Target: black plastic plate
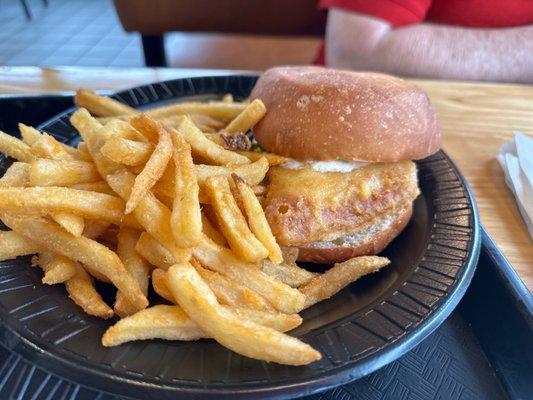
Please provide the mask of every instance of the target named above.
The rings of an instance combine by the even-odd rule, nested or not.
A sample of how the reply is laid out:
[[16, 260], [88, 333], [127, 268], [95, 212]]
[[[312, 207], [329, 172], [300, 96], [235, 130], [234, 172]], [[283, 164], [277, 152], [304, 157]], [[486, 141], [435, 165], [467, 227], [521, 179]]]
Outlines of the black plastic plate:
[[[406, 229], [383, 253], [392, 259], [392, 265], [380, 272], [356, 282], [333, 298], [303, 312], [304, 324], [292, 333], [322, 351], [322, 360], [305, 367], [289, 367], [252, 360], [235, 354], [212, 341], [182, 342], [147, 341], [127, 344], [107, 350], [100, 345], [100, 336], [111, 323], [88, 317], [67, 299], [64, 289], [60, 285], [51, 287], [42, 285], [40, 270], [29, 267], [29, 257], [0, 263], [0, 316], [3, 322], [2, 343], [36, 364], [69, 380], [89, 382], [91, 387], [113, 393], [142, 398], [236, 397], [286, 397], [309, 394], [364, 376], [398, 358], [425, 338], [449, 315], [463, 295], [472, 277], [478, 256], [480, 243], [478, 217], [470, 190], [454, 165], [442, 151], [418, 163], [421, 194], [415, 203], [414, 216]], [[226, 76], [174, 80], [145, 86], [119, 93], [114, 97], [140, 108], [171, 101], [215, 99], [228, 92], [239, 98], [247, 97], [257, 78], [253, 76]], [[78, 136], [68, 122], [69, 110], [39, 127], [66, 142], [76, 142]], [[9, 160], [1, 160], [0, 168], [6, 169]]]

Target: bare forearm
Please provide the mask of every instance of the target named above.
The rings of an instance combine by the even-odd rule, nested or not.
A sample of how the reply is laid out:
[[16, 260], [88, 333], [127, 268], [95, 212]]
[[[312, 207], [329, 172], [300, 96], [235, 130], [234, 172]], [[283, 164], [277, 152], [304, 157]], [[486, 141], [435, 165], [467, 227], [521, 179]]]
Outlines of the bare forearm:
[[[387, 23], [379, 23], [375, 20], [364, 18], [357, 21], [358, 27], [354, 27], [353, 21], [345, 20], [332, 32], [328, 25], [328, 36], [332, 33], [336, 33], [335, 44], [329, 49], [331, 35], [328, 39], [326, 60], [334, 66], [364, 70], [375, 70], [409, 76], [456, 79], [526, 82], [533, 82], [533, 41], [529, 40], [533, 35], [533, 26], [501, 29], [472, 29], [426, 24], [422, 24], [391, 30]], [[367, 34], [364, 38], [360, 29], [366, 30]], [[372, 24], [372, 29], [362, 26], [366, 24]]]

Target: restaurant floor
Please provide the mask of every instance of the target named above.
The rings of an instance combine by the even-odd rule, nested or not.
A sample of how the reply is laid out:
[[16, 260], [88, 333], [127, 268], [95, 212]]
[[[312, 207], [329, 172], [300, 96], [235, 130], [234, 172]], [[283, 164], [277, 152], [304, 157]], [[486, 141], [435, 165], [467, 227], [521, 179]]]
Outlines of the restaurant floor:
[[[135, 33], [126, 33], [120, 24], [111, 0], [48, 0], [48, 6], [41, 0], [27, 0], [32, 17], [30, 21], [26, 16], [20, 0], [0, 0], [0, 65], [64, 66], [62, 65], [92, 66], [140, 67], [144, 66], [140, 35]], [[171, 33], [166, 36], [167, 51], [170, 67], [261, 69], [278, 64], [299, 64], [312, 62], [320, 45], [320, 40], [307, 38], [282, 38], [235, 35]]]

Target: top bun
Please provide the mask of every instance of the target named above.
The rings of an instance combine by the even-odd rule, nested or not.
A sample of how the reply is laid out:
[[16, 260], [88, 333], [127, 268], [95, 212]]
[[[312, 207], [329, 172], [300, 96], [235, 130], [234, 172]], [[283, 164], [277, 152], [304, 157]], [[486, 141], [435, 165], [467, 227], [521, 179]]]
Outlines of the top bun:
[[436, 119], [435, 111], [426, 94], [415, 85], [395, 77], [377, 73], [363, 73], [310, 66], [300, 67], [278, 67], [267, 70], [258, 80], [251, 94], [252, 99], [260, 98], [267, 107], [267, 114], [254, 128], [254, 137], [265, 150], [301, 161], [322, 160], [336, 160], [378, 162], [392, 162], [421, 159], [434, 153], [441, 147], [441, 134]]

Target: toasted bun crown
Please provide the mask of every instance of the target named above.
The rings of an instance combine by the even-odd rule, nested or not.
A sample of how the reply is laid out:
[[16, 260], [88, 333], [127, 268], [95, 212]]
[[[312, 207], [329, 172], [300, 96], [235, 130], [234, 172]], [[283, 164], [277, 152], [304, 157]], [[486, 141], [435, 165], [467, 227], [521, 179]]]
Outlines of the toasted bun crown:
[[441, 134], [436, 119], [435, 111], [426, 94], [415, 85], [395, 77], [373, 73], [361, 73], [307, 66], [303, 67], [278, 67], [267, 70], [260, 78], [253, 89], [251, 97], [260, 99], [265, 103], [267, 110], [265, 117], [254, 127], [254, 137], [265, 150], [302, 161], [317, 160], [349, 160], [379, 162], [392, 162], [425, 158], [439, 150], [441, 143]]

